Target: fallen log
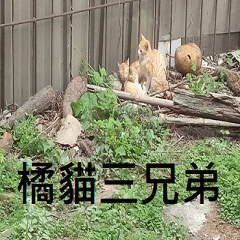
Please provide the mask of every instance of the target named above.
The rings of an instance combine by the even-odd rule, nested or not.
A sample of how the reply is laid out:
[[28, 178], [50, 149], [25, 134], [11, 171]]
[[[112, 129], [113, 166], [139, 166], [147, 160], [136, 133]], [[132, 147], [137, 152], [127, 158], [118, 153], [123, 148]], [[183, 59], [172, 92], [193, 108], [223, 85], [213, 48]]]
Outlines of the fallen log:
[[[115, 90], [111, 90], [116, 93], [117, 96], [123, 99], [128, 100], [135, 101], [156, 106], [171, 108], [175, 105], [174, 104], [173, 101], [169, 100], [162, 99], [145, 96], [141, 96], [122, 91]], [[105, 88], [87, 84], [87, 88], [90, 89], [97, 91], [102, 91], [107, 89]]]
[[27, 116], [25, 115], [34, 111], [37, 114], [41, 113], [46, 110], [50, 108], [53, 100], [55, 96], [55, 93], [52, 87], [51, 86], [47, 86], [33, 96], [32, 96], [19, 108], [17, 110], [8, 120], [9, 125], [12, 127], [13, 127], [15, 121], [19, 120]]
[[183, 90], [175, 89], [173, 101], [174, 101], [174, 106], [173, 111], [181, 113], [188, 115], [199, 116], [197, 117], [207, 118], [229, 122], [236, 123], [240, 123], [240, 98], [231, 96], [218, 94], [214, 93], [209, 93], [208, 96], [199, 95]]
[[[209, 119], [219, 120], [227, 122], [236, 123], [240, 123], [240, 98], [231, 96], [218, 94], [214, 93], [209, 93], [208, 96], [198, 95], [185, 90], [175, 89], [173, 101], [162, 99], [146, 96], [142, 96], [136, 95], [121, 91], [113, 90], [119, 98], [127, 100], [135, 101], [156, 106], [165, 107], [170, 109], [175, 112], [180, 113], [187, 115], [199, 117]], [[87, 84], [87, 88], [93, 90], [98, 91], [107, 90], [104, 88]]]
[[221, 121], [209, 119], [199, 118], [183, 118], [167, 117], [163, 117], [165, 118], [160, 118], [168, 124], [172, 124], [180, 126], [186, 125], [197, 126], [210, 126], [228, 128], [240, 128], [240, 124], [228, 122]]

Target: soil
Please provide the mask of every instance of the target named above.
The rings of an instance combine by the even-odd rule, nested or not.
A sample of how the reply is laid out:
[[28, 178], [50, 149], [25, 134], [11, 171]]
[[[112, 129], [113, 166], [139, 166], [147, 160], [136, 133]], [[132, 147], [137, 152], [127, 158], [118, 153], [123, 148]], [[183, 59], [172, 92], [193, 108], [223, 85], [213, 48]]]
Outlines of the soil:
[[240, 229], [238, 229], [227, 223], [222, 221], [219, 217], [218, 208], [217, 204], [215, 202], [212, 204], [212, 208], [209, 214], [206, 214], [207, 221], [203, 224], [203, 226], [198, 233], [193, 239], [202, 240], [224, 240], [222, 239], [231, 240], [238, 240], [240, 236]]

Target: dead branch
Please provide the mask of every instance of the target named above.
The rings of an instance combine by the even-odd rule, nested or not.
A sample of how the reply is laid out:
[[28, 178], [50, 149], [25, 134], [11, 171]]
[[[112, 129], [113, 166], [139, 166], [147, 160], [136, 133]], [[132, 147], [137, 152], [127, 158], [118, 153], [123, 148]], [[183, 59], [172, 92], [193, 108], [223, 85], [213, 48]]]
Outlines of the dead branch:
[[199, 126], [213, 126], [218, 127], [235, 128], [240, 128], [240, 124], [233, 123], [229, 122], [214, 120], [210, 119], [198, 118], [180, 118], [170, 117], [166, 117], [164, 118], [160, 118], [163, 119], [166, 123], [170, 124], [174, 124], [180, 126], [186, 125]]
[[[173, 101], [163, 99], [155, 98], [147, 96], [141, 96], [133, 94], [128, 93], [123, 91], [113, 90], [112, 90], [118, 97], [123, 99], [128, 100], [145, 103], [146, 104], [150, 104], [150, 105], [163, 107], [172, 108], [174, 104], [173, 105]], [[96, 91], [103, 91], [107, 89], [93, 85], [91, 85], [87, 84], [87, 88], [90, 89], [92, 89]]]

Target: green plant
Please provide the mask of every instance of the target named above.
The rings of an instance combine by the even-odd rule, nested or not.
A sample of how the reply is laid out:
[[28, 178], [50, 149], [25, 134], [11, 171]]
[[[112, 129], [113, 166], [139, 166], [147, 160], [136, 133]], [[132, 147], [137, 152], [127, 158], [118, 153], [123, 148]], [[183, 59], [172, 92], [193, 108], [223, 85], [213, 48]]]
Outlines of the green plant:
[[226, 60], [227, 64], [231, 67], [233, 66], [233, 62], [232, 58], [227, 58]]
[[24, 216], [22, 219], [21, 223], [17, 225], [14, 232], [12, 232], [10, 239], [12, 238], [13, 239], [18, 236], [19, 237], [18, 239], [30, 240], [34, 239], [38, 240], [45, 239], [43, 240], [51, 239], [55, 239], [59, 236], [59, 231], [62, 227], [60, 223], [56, 221], [55, 221], [50, 212], [47, 211], [43, 208], [39, 208], [35, 206], [27, 206], [25, 211], [24, 212]]
[[200, 76], [194, 79], [190, 74], [188, 78], [190, 82], [190, 90], [196, 94], [205, 95], [210, 92], [216, 92], [216, 93], [227, 83], [223, 80], [225, 77], [224, 72], [220, 73], [220, 77], [221, 81], [220, 82], [216, 81], [215, 80], [210, 74], [206, 73], [203, 72]]
[[64, 158], [68, 157], [60, 151], [58, 150], [56, 145], [53, 141], [48, 139], [43, 132], [40, 132], [36, 127], [36, 119], [37, 117], [32, 114], [29, 114], [27, 119], [24, 119], [20, 120], [14, 125], [13, 132], [14, 143], [21, 149], [21, 153], [25, 156], [29, 156], [36, 155], [40, 157], [42, 159], [57, 165], [57, 163], [62, 164], [68, 161]]
[[[3, 150], [1, 148], [0, 150], [0, 192], [4, 191], [8, 190], [7, 191], [11, 190], [12, 191], [18, 192], [18, 185], [22, 176], [18, 175], [18, 171], [20, 171], [22, 170], [23, 162], [27, 162], [27, 166], [31, 166], [32, 162], [30, 158], [25, 158], [17, 159], [16, 155], [15, 157], [11, 156], [10, 158], [6, 159], [2, 154]], [[32, 169], [30, 168], [28, 167], [28, 169]]]
[[38, 142], [42, 140], [39, 139], [42, 139], [42, 135], [38, 129], [36, 129], [36, 119], [37, 117], [32, 114], [29, 114], [27, 119], [23, 119], [18, 121], [14, 126], [13, 131], [13, 137], [14, 141], [19, 148], [22, 149], [23, 154], [28, 156], [32, 154], [41, 154], [42, 152], [42, 146], [39, 146]]
[[117, 104], [117, 99], [115, 93], [108, 89], [106, 91], [102, 91], [98, 93], [90, 93], [88, 92], [83, 95], [77, 102], [72, 102], [71, 105], [74, 111], [75, 115], [76, 118], [80, 119], [81, 123], [85, 124], [83, 123], [91, 122], [94, 120], [104, 119], [108, 118], [111, 113], [113, 113], [115, 108]]
[[11, 127], [10, 128], [9, 124], [6, 123], [6, 125], [5, 123], [3, 127], [0, 127], [0, 138], [1, 140], [3, 136], [2, 135], [4, 132], [9, 131], [10, 131]]
[[237, 50], [233, 52], [232, 51], [232, 55], [236, 58], [239, 63], [240, 61], [240, 50]]
[[227, 75], [226, 71], [222, 70], [221, 70], [219, 74], [219, 77], [222, 83], [223, 81], [223, 84], [226, 80], [227, 79]]
[[196, 71], [196, 66], [193, 62], [192, 65], [190, 69], [194, 71]]
[[89, 80], [90, 84], [96, 85], [102, 87], [106, 87], [112, 89], [113, 89], [113, 83], [112, 79], [107, 73], [105, 69], [106, 68], [101, 68], [99, 65], [99, 70], [98, 72], [93, 69], [89, 63], [88, 64], [85, 58], [82, 58], [80, 70], [80, 74]]

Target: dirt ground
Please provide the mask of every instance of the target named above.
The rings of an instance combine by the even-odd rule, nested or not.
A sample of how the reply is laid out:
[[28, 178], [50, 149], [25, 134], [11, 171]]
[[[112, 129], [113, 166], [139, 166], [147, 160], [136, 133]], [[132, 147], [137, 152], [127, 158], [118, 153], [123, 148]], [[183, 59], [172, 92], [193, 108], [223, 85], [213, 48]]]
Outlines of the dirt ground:
[[219, 217], [218, 212], [218, 207], [216, 203], [215, 202], [212, 204], [212, 208], [209, 214], [206, 215], [207, 220], [203, 225], [203, 226], [195, 237], [195, 239], [200, 240], [225, 240], [223, 239], [230, 240], [238, 240], [240, 237], [240, 229], [238, 229], [227, 223], [222, 221]]

